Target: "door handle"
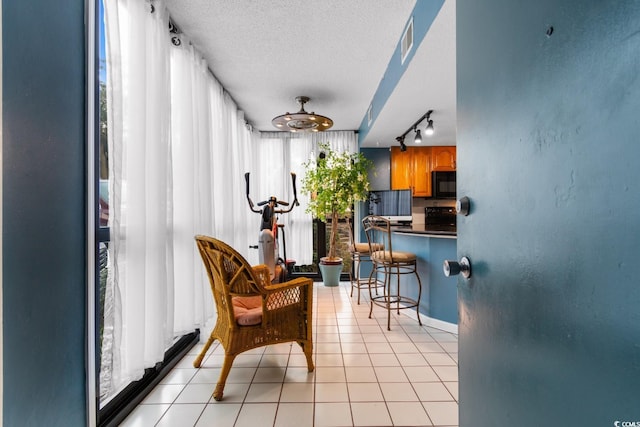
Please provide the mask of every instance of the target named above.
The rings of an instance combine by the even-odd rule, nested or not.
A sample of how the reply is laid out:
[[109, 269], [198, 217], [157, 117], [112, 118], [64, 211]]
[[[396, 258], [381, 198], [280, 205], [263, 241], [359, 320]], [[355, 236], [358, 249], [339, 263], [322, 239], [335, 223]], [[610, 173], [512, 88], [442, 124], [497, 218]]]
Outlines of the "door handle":
[[461, 198], [456, 202], [456, 210], [457, 214], [465, 216], [468, 216], [470, 211], [470, 199], [465, 196]]
[[469, 259], [466, 256], [461, 258], [460, 262], [448, 260], [444, 261], [443, 266], [444, 276], [448, 277], [460, 274], [467, 279], [471, 276], [471, 264]]

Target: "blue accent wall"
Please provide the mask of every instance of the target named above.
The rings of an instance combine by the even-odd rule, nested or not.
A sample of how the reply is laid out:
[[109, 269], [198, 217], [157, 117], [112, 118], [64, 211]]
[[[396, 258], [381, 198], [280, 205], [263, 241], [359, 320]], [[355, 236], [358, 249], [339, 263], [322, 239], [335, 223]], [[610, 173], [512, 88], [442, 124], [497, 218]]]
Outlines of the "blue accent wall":
[[[422, 236], [394, 233], [392, 237], [394, 250], [416, 253], [418, 260], [418, 272], [422, 286], [422, 294], [420, 302], [420, 313], [435, 319], [458, 325], [457, 290], [457, 281], [455, 277], [445, 277], [442, 268], [444, 260], [455, 260], [457, 243], [455, 239], [433, 238]], [[417, 299], [418, 295], [418, 283], [414, 275], [402, 275], [401, 284], [406, 296]]]
[[86, 345], [86, 228], [85, 56], [84, 0], [68, 0], [62, 3], [42, 0], [28, 1], [6, 1], [2, 2], [3, 122], [2, 172], [3, 176], [3, 350], [3, 425], [8, 426], [81, 426], [87, 424], [85, 351]]
[[506, 426], [608, 426], [634, 424], [640, 421], [640, 289], [636, 266], [640, 255], [640, 169], [637, 164], [640, 158], [640, 2], [632, 0], [605, 2], [598, 0], [543, 0], [531, 2], [457, 0], [458, 195], [471, 197], [472, 211], [468, 217], [458, 216], [458, 256], [469, 256], [474, 274], [468, 281], [459, 277], [459, 363], [460, 425], [483, 427]]
[[[409, 65], [420, 44], [429, 30], [433, 22], [445, 0], [417, 0], [411, 15], [398, 35], [399, 42], [394, 51], [388, 65], [371, 102], [372, 110], [372, 119], [369, 125], [367, 113], [363, 118], [358, 131], [358, 142], [364, 140], [379, 114]], [[413, 20], [414, 36], [413, 47], [406, 57], [404, 62], [401, 61], [401, 39], [404, 31], [412, 18]]]
[[[446, 277], [443, 272], [442, 265], [445, 260], [455, 260], [457, 244], [455, 239], [432, 238], [424, 236], [412, 235], [401, 233], [393, 233], [392, 240], [394, 251], [403, 251], [415, 253], [418, 260], [418, 272], [422, 286], [422, 293], [420, 300], [419, 312], [423, 315], [455, 325], [458, 324], [457, 289], [457, 282], [455, 277]], [[413, 274], [401, 275], [401, 295], [418, 300], [418, 281]], [[368, 277], [371, 272], [371, 263], [367, 261], [362, 263], [360, 273], [361, 277]], [[397, 276], [393, 275], [391, 280], [395, 290]], [[367, 241], [365, 236], [361, 240]], [[382, 274], [378, 278], [383, 279]]]
[[369, 177], [370, 186], [371, 190], [390, 190], [390, 148], [361, 148], [360, 151], [365, 157], [373, 162], [374, 166], [368, 177]]

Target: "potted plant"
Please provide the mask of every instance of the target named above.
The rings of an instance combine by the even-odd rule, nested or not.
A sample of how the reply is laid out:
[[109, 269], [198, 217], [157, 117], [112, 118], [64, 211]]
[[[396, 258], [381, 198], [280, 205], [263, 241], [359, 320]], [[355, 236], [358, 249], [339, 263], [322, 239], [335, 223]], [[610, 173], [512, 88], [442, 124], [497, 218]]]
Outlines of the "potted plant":
[[[362, 153], [338, 152], [331, 149], [328, 143], [323, 143], [319, 146], [321, 153], [318, 159], [311, 159], [304, 164], [306, 174], [302, 181], [302, 191], [310, 197], [306, 212], [325, 222], [330, 219], [331, 227], [330, 231], [328, 256], [320, 259], [320, 267], [325, 285], [332, 286], [337, 286], [339, 282], [339, 276], [342, 269], [342, 259], [337, 256], [336, 251], [338, 240], [338, 222], [340, 218], [350, 216], [352, 208], [355, 202], [367, 200], [370, 189], [368, 173], [373, 164], [370, 160], [366, 159]], [[327, 265], [337, 265], [337, 279], [327, 280], [323, 271]]]

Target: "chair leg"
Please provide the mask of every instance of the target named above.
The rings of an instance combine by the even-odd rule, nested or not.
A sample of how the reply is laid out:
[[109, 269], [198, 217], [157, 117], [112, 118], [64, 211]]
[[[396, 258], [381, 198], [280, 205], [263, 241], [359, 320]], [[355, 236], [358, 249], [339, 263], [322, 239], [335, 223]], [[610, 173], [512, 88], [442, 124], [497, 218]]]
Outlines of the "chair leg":
[[[371, 292], [371, 287], [369, 286], [370, 307], [369, 318], [370, 319], [372, 318], [372, 314], [374, 302], [372, 293]], [[377, 279], [377, 268], [374, 263], [369, 278], [369, 283], [371, 283], [371, 279], [373, 276], [375, 272], [376, 275], [376, 281]]]
[[396, 266], [397, 287], [397, 294], [398, 296], [396, 302], [396, 307], [397, 315], [400, 315], [400, 303], [399, 305], [400, 299], [400, 295], [402, 295], [400, 287], [400, 267]]
[[350, 298], [351, 297], [353, 297], [354, 281], [353, 275], [352, 274], [350, 270], [349, 275], [351, 286]]
[[355, 274], [355, 275], [349, 272], [351, 287], [350, 297], [353, 297], [353, 293], [354, 287], [357, 288], [357, 304], [360, 305], [360, 291], [361, 293], [360, 284], [360, 264], [359, 255], [354, 253], [352, 256], [353, 266], [352, 268]]
[[385, 281], [386, 303], [387, 315], [388, 319], [387, 330], [390, 331], [390, 327], [391, 297], [391, 287], [390, 283], [391, 279], [390, 275], [391, 275], [390, 267], [385, 266]]
[[417, 272], [417, 266], [418, 265], [414, 266], [414, 272], [416, 276], [418, 284], [418, 293], [417, 306], [416, 308], [418, 321], [420, 326], [422, 326], [419, 309], [421, 307], [419, 306], [421, 297], [422, 289], [421, 281], [419, 276]]
[[219, 379], [214, 390], [213, 396], [214, 400], [218, 401], [222, 400], [224, 387], [229, 373], [232, 365], [236, 355], [229, 354], [225, 354], [224, 360]]
[[309, 372], [313, 372], [315, 367], [314, 366], [312, 355], [312, 347], [311, 343], [306, 343], [302, 341], [298, 341], [298, 343], [301, 347], [305, 355], [307, 363], [308, 371]]
[[214, 341], [216, 339], [215, 338], [212, 331], [212, 333], [205, 344], [205, 345], [202, 350], [196, 358], [193, 363], [194, 368], [199, 368], [201, 365], [202, 361], [208, 350]]
[[357, 268], [355, 265], [354, 268], [355, 273], [356, 271], [356, 276], [357, 296], [357, 302], [358, 306], [360, 303], [361, 287], [360, 276], [361, 278], [360, 269], [360, 260], [358, 255]]

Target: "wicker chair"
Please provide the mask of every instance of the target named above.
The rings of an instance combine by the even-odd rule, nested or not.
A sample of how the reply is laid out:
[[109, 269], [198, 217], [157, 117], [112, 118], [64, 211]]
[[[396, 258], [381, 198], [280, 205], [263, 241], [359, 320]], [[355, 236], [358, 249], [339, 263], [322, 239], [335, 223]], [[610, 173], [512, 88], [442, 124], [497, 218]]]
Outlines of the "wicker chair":
[[[194, 367], [199, 368], [204, 357], [214, 340], [218, 340], [224, 349], [225, 355], [221, 373], [213, 394], [214, 400], [222, 400], [225, 383], [235, 357], [239, 354], [251, 349], [272, 344], [296, 341], [301, 346], [306, 358], [309, 373], [314, 370], [312, 355], [312, 325], [313, 281], [308, 278], [298, 278], [282, 283], [272, 285], [270, 281], [270, 273], [267, 265], [262, 265], [251, 267], [239, 253], [223, 242], [207, 236], [195, 236], [196, 243], [206, 268], [217, 310], [217, 321], [204, 347], [193, 363]], [[258, 319], [251, 318], [248, 326], [240, 326], [244, 323], [234, 307], [244, 306], [241, 301], [257, 301]]]

